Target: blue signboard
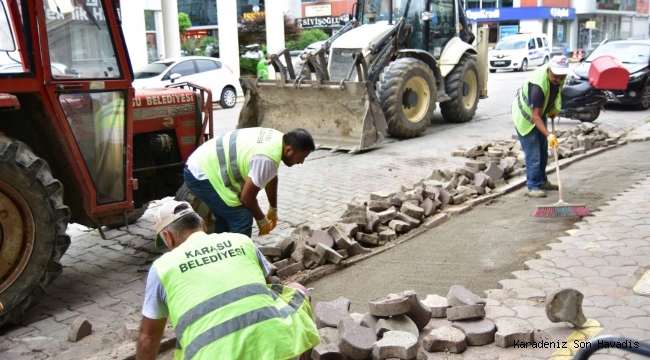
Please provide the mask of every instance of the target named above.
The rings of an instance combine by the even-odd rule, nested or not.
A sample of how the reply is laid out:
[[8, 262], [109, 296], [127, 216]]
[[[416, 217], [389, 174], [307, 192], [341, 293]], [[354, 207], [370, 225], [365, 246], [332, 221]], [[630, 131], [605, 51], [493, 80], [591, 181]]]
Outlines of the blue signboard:
[[519, 20], [546, 19], [550, 19], [571, 20], [575, 19], [575, 9], [571, 8], [543, 7], [533, 7], [507, 8], [494, 8], [472, 9], [466, 9], [465, 13], [469, 21], [475, 22], [478, 21], [496, 21]]
[[518, 25], [501, 25], [503, 26], [499, 26], [499, 40], [507, 36], [512, 35], [517, 33], [519, 29]]

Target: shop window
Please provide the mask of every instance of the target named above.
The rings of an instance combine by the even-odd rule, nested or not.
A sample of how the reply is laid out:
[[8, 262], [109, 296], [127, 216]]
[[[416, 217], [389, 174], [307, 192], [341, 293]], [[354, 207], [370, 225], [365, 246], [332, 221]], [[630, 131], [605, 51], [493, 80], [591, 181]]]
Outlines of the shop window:
[[497, 3], [498, 5], [496, 6], [500, 8], [509, 7], [513, 7], [513, 0], [498, 0]]
[[467, 1], [467, 8], [472, 9], [480, 8], [480, 0], [475, 0], [477, 1]]
[[160, 56], [158, 52], [156, 26], [155, 11], [149, 11], [145, 10], [145, 28], [146, 36], [147, 50], [148, 62], [151, 63], [159, 60]]

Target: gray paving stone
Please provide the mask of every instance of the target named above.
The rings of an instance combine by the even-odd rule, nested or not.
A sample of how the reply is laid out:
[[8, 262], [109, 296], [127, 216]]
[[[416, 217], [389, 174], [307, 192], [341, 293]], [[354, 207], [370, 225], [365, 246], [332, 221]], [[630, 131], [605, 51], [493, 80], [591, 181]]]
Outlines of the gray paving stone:
[[466, 336], [467, 345], [476, 346], [485, 345], [494, 342], [495, 338], [496, 328], [495, 324], [491, 320], [485, 319], [480, 320], [466, 321], [453, 321], [452, 326], [462, 331]]
[[485, 312], [483, 304], [477, 304], [473, 305], [463, 305], [459, 306], [451, 307], [446, 310], [446, 315], [448, 320], [452, 321], [461, 320], [467, 320], [481, 318], [485, 317]]
[[423, 338], [422, 346], [426, 351], [433, 352], [440, 352], [461, 353], [467, 348], [466, 337], [462, 331], [456, 328], [449, 326], [445, 326], [433, 330]]
[[387, 359], [391, 358], [406, 359], [414, 359], [417, 355], [417, 345], [418, 337], [407, 332], [397, 331], [390, 331], [385, 333], [382, 338], [374, 343], [372, 354], [374, 359]]
[[315, 249], [316, 253], [332, 263], [337, 264], [338, 264], [343, 260], [343, 256], [342, 256], [335, 251], [330, 247], [327, 246], [322, 243], [317, 244], [317, 245]]
[[382, 318], [375, 316], [368, 312], [363, 315], [363, 316], [360, 322], [360, 325], [367, 327], [374, 330], [376, 329], [377, 322]]
[[372, 329], [355, 324], [350, 317], [341, 319], [337, 327], [340, 336], [339, 349], [345, 354], [355, 359], [363, 359], [367, 358], [371, 355], [376, 338], [375, 331]]
[[450, 306], [455, 307], [453, 306], [472, 305], [481, 304], [485, 305], [486, 301], [482, 298], [460, 285], [452, 285], [447, 295], [447, 299]]
[[378, 233], [380, 241], [392, 241], [396, 239], [397, 239], [397, 235], [395, 231], [391, 229], [387, 229], [389, 230], [385, 230]]
[[584, 295], [580, 292], [574, 289], [558, 289], [558, 290], [548, 295], [546, 300], [545, 307], [547, 317], [553, 322], [569, 322], [578, 328], [584, 324], [587, 320], [583, 313], [582, 306], [582, 302]]
[[419, 332], [418, 328], [411, 318], [405, 315], [396, 315], [389, 318], [383, 318], [378, 320], [375, 329], [376, 334], [378, 338], [382, 338], [385, 332], [392, 331], [402, 331], [410, 333], [417, 337], [419, 336]]
[[389, 227], [394, 230], [398, 233], [402, 233], [407, 232], [411, 229], [411, 226], [407, 223], [403, 221], [399, 220], [391, 220], [389, 223]]
[[431, 317], [436, 318], [446, 318], [446, 311], [450, 306], [448, 301], [446, 297], [444, 297], [437, 295], [428, 295], [422, 302], [424, 305], [429, 307], [431, 311]]
[[408, 203], [403, 203], [400, 209], [400, 212], [416, 219], [421, 219], [424, 214], [424, 209], [416, 205], [415, 205]]
[[515, 311], [507, 307], [503, 306], [486, 306], [485, 309], [485, 317], [492, 320], [503, 317], [512, 317], [516, 315]]
[[318, 329], [318, 332], [321, 340], [319, 344], [312, 349], [311, 356], [311, 360], [344, 360], [344, 355], [339, 348], [340, 339], [338, 330], [334, 328], [326, 327]]
[[340, 320], [349, 317], [350, 300], [343, 297], [340, 297], [335, 300], [328, 302], [319, 302], [315, 304], [313, 312], [316, 322], [317, 328], [328, 327], [337, 327]]
[[495, 321], [495, 324], [498, 330], [495, 335], [495, 341], [497, 346], [505, 348], [514, 346], [516, 342], [533, 342], [533, 326], [528, 322], [522, 319], [516, 318], [501, 318]]
[[407, 215], [403, 213], [398, 213], [396, 219], [396, 220], [400, 220], [405, 222], [410, 225], [411, 228], [415, 228], [419, 226], [421, 222], [417, 219], [413, 217]]
[[92, 326], [87, 319], [82, 317], [77, 317], [71, 325], [68, 334], [68, 341], [76, 342], [89, 335], [92, 333]]
[[349, 258], [357, 255], [370, 253], [373, 251], [372, 250], [365, 248], [355, 241], [354, 240], [352, 244], [347, 250]]
[[375, 316], [382, 317], [406, 314], [410, 309], [410, 303], [409, 299], [401, 294], [391, 294], [369, 301], [369, 313]]

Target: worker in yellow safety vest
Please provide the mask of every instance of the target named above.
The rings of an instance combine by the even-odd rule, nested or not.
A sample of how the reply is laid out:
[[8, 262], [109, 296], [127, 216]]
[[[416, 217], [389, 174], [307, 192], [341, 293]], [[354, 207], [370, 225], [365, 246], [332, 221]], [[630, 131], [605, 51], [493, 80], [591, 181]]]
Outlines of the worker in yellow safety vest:
[[555, 119], [562, 105], [561, 94], [562, 88], [569, 70], [569, 63], [567, 58], [563, 56], [554, 56], [547, 65], [540, 66], [531, 73], [522, 87], [518, 91], [512, 106], [512, 118], [522, 147], [525, 155], [527, 184], [528, 190], [526, 196], [534, 198], [546, 197], [544, 190], [557, 190], [558, 186], [548, 181], [545, 170], [548, 159], [548, 147], [557, 148], [558, 144], [556, 136], [550, 133], [547, 127], [547, 118]]
[[174, 359], [296, 359], [320, 343], [320, 338], [315, 324], [307, 290], [300, 284], [294, 283], [286, 286], [268, 284], [270, 268], [262, 260], [263, 256], [248, 236], [232, 233], [206, 234], [204, 222], [187, 202], [169, 201], [162, 204], [156, 214], [156, 246], [168, 246], [171, 250], [153, 263], [148, 275], [136, 359], [156, 359], [168, 316], [174, 329], [177, 342]]
[[[252, 233], [253, 217], [256, 221], [261, 235], [268, 234], [278, 223], [277, 206], [278, 170], [281, 161], [289, 167], [298, 164], [302, 164], [307, 156], [315, 149], [314, 140], [307, 130], [297, 128], [285, 134], [273, 129], [256, 127], [240, 129], [221, 135], [208, 141], [202, 145], [188, 158], [184, 176], [185, 183], [191, 193], [205, 203], [215, 215], [214, 233], [229, 232], [244, 234], [250, 237]], [[256, 197], [261, 189], [265, 189], [270, 206], [265, 217]]]

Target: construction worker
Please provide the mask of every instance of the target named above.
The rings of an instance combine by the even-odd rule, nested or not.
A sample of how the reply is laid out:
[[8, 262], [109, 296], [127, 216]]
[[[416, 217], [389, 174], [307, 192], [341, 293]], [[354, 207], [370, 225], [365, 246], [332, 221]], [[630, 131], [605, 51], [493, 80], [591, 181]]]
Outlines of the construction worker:
[[536, 198], [546, 197], [544, 190], [557, 190], [558, 186], [548, 181], [545, 170], [548, 158], [548, 147], [557, 148], [559, 140], [547, 129], [547, 118], [555, 119], [562, 105], [560, 94], [569, 70], [569, 60], [563, 56], [554, 56], [547, 65], [539, 67], [530, 74], [522, 87], [518, 91], [512, 107], [512, 117], [520, 142], [525, 154], [527, 183], [528, 191], [525, 196]]
[[[298, 128], [284, 134], [276, 130], [267, 128], [246, 128], [236, 130], [210, 140], [199, 147], [188, 159], [184, 175], [185, 183], [191, 192], [211, 209], [216, 218], [214, 233], [229, 232], [244, 234], [250, 237], [252, 233], [253, 218], [257, 221], [260, 236], [267, 234], [278, 224], [277, 208], [278, 170], [281, 161], [289, 167], [303, 163], [305, 159], [315, 148], [313, 138], [306, 130]], [[270, 206], [265, 217], [258, 203], [257, 196], [260, 189], [265, 189]]]
[[168, 316], [174, 329], [177, 341], [175, 359], [296, 359], [321, 341], [315, 324], [307, 290], [299, 284], [279, 285], [268, 285], [269, 264], [262, 261], [263, 257], [249, 237], [235, 233], [206, 234], [204, 221], [187, 202], [169, 201], [161, 205], [155, 216], [157, 234], [155, 244], [160, 247], [165, 245], [172, 250], [154, 262], [148, 273], [136, 359], [156, 359]]

